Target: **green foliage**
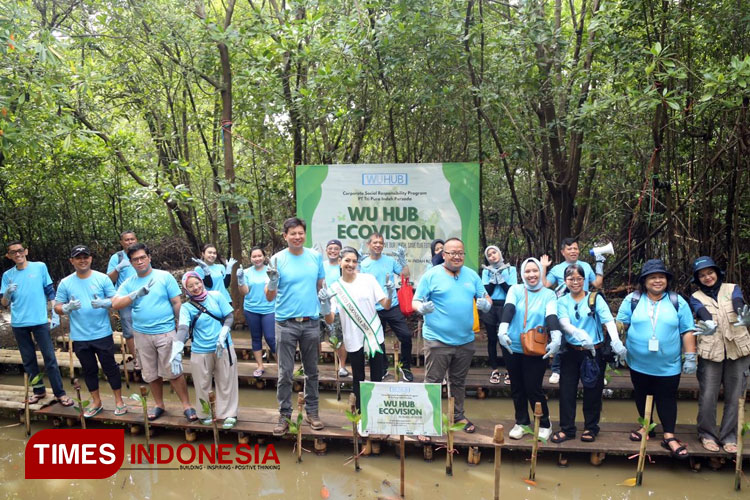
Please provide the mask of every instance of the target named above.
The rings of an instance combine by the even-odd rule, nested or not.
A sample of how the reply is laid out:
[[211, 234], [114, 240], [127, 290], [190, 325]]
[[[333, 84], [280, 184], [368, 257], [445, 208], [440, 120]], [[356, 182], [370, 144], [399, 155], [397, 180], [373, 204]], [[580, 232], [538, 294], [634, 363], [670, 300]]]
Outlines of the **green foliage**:
[[335, 349], [337, 349], [342, 345], [342, 341], [334, 334], [331, 334], [328, 339], [329, 344]]
[[40, 372], [30, 381], [29, 385], [32, 386], [33, 386], [39, 383], [43, 380], [44, 374], [44, 372]]
[[289, 418], [285, 418], [289, 425], [288, 433], [296, 436], [300, 431], [303, 419], [301, 412], [297, 417], [296, 421], [293, 421]]
[[464, 423], [455, 423], [451, 425], [449, 418], [447, 414], [443, 413], [442, 415], [443, 429], [447, 432], [454, 432], [463, 430], [466, 424]]
[[203, 413], [204, 413], [209, 415], [209, 417], [213, 418], [213, 412], [212, 414], [210, 403], [201, 398], [199, 401], [201, 405]]
[[[521, 426], [524, 432], [524, 435], [528, 434], [533, 436], [534, 432], [532, 428], [527, 425], [523, 425]], [[548, 441], [544, 438], [539, 436], [537, 436], [537, 441], [544, 443]]]
[[88, 400], [82, 401], [76, 398], [71, 398], [77, 405], [73, 405], [73, 409], [80, 414], [81, 411], [90, 405], [91, 402]]
[[[646, 428], [646, 424], [647, 420], [643, 417], [639, 417], [637, 421], [644, 429]], [[650, 422], [647, 429], [646, 433], [651, 432], [657, 425], [656, 423], [652, 422]]]
[[353, 413], [349, 410], [346, 410], [346, 417], [348, 421], [357, 424], [360, 422], [361, 418], [361, 414], [358, 410]]

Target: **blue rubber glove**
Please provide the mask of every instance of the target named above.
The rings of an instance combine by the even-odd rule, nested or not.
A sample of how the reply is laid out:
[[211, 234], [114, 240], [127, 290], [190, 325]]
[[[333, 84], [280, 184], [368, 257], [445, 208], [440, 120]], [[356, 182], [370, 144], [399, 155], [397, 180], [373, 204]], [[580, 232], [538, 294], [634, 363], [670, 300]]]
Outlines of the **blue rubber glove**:
[[151, 279], [148, 284], [130, 293], [128, 296], [133, 302], [137, 299], [146, 295], [149, 293], [151, 288], [154, 284], [154, 279]]
[[716, 332], [717, 328], [716, 323], [712, 320], [708, 320], [704, 321], [700, 320], [696, 323], [696, 330], [692, 332], [694, 336], [702, 335], [711, 336]]
[[171, 352], [169, 360], [171, 366], [171, 370], [174, 375], [180, 375], [182, 372], [182, 352], [185, 344], [181, 341], [175, 339], [172, 341]]
[[506, 349], [510, 350], [512, 341], [507, 332], [509, 327], [509, 323], [500, 323], [498, 330], [498, 341], [501, 346], [506, 348]]
[[210, 274], [210, 268], [208, 264], [202, 260], [200, 259], [195, 258], [191, 258], [191, 260], [199, 266], [206, 276]]
[[277, 269], [277, 264], [275, 260], [272, 260], [267, 267], [267, 275], [269, 279], [267, 286], [269, 291], [274, 291], [278, 289], [278, 285], [280, 277], [279, 273]]
[[740, 327], [744, 326], [746, 327], [750, 326], [750, 307], [746, 304], [737, 312], [738, 316], [738, 321], [732, 325], [735, 326]]
[[542, 357], [545, 359], [555, 356], [559, 351], [561, 346], [562, 334], [559, 330], [551, 330], [551, 341], [547, 344], [546, 349], [546, 354]]
[[9, 303], [12, 302], [12, 296], [17, 289], [18, 286], [17, 283], [10, 282], [10, 283], [6, 289], [6, 291], [4, 295], [6, 299]]
[[320, 314], [324, 316], [331, 313], [331, 298], [337, 294], [332, 292], [326, 288], [321, 288], [318, 292], [318, 297], [320, 305]]
[[71, 295], [70, 301], [67, 303], [62, 305], [62, 309], [63, 313], [69, 315], [73, 311], [80, 309], [82, 306], [81, 302]]
[[387, 297], [391, 301], [393, 297], [395, 292], [396, 287], [395, 283], [392, 279], [390, 273], [387, 273], [386, 276], [385, 289]]
[[221, 358], [226, 347], [227, 342], [227, 338], [230, 332], [230, 328], [226, 326], [223, 326], [219, 334], [216, 345], [216, 354], [217, 358]]
[[491, 304], [486, 298], [482, 297], [482, 298], [477, 299], [476, 304], [477, 310], [483, 313], [489, 312], [491, 308]]
[[236, 259], [230, 257], [227, 261], [225, 265], [225, 275], [231, 275], [232, 270], [234, 265], [238, 262], [237, 261]]
[[398, 263], [402, 268], [407, 266], [406, 255], [406, 249], [401, 245], [397, 246], [396, 259]]
[[92, 308], [96, 309], [101, 308], [110, 309], [112, 304], [111, 299], [103, 298], [99, 299], [95, 293], [93, 300], [92, 298], [91, 303]]
[[129, 260], [121, 260], [115, 267], [115, 269], [119, 274], [124, 268], [131, 267], [131, 264]]
[[430, 313], [434, 312], [435, 308], [434, 303], [431, 301], [423, 301], [425, 302], [420, 302], [420, 306], [417, 308], [417, 312], [422, 315], [430, 314]]
[[693, 352], [689, 353], [684, 353], [684, 360], [682, 366], [682, 374], [695, 374], [697, 370], [697, 354]]

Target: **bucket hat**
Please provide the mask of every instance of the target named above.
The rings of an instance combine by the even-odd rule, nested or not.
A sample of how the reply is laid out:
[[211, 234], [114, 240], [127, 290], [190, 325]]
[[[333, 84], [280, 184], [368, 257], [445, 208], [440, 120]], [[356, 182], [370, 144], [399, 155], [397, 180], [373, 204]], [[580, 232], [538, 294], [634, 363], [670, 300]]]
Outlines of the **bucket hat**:
[[638, 279], [639, 282], [643, 282], [647, 276], [652, 274], [661, 273], [666, 275], [668, 280], [671, 281], [673, 278], [673, 274], [666, 269], [664, 262], [660, 259], [650, 259], [645, 263], [643, 267], [640, 275]]

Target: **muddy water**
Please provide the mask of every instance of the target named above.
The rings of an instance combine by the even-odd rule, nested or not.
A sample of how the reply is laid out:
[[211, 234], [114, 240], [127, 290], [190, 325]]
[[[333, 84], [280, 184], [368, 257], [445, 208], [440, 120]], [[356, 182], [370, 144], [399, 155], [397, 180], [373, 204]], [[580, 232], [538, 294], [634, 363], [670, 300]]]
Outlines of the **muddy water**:
[[[304, 453], [302, 464], [297, 464], [289, 441], [275, 442], [281, 469], [273, 471], [175, 470], [121, 470], [111, 478], [100, 480], [23, 480], [25, 443], [24, 428], [7, 419], [0, 419], [0, 497], [10, 498], [139, 499], [230, 499], [240, 496], [269, 499], [319, 499], [328, 494], [330, 499], [398, 498], [400, 468], [392, 448], [384, 447], [380, 456], [361, 458], [361, 472], [355, 472], [352, 465], [343, 465], [351, 455], [351, 445], [330, 445], [326, 456]], [[570, 467], [558, 468], [554, 453], [541, 454], [536, 477], [537, 487], [524, 483], [529, 467], [526, 454], [505, 452], [502, 464], [501, 497], [516, 499], [586, 499], [601, 498], [644, 499], [648, 498], [671, 499], [747, 499], [750, 483], [744, 482], [745, 492], [733, 492], [733, 469], [728, 466], [717, 472], [705, 468], [699, 473], [692, 472], [685, 463], [675, 463], [668, 458], [656, 457], [656, 463], [647, 465], [642, 488], [633, 488], [617, 485], [634, 475], [635, 461], [609, 455], [601, 467], [590, 466], [587, 455], [570, 455]], [[468, 466], [463, 453], [457, 456], [452, 477], [445, 476], [444, 455], [438, 450], [434, 463], [423, 462], [419, 449], [407, 448], [406, 473], [406, 498], [456, 499], [467, 500], [491, 499], [493, 494], [493, 465], [486, 450], [479, 466]], [[480, 419], [512, 415], [511, 400], [498, 398], [482, 400], [469, 398], [466, 403], [468, 416]], [[613, 422], [634, 422], [637, 415], [630, 401], [605, 400], [603, 420]], [[275, 391], [242, 388], [240, 405], [275, 406]], [[695, 402], [680, 402], [679, 423], [695, 422], [696, 406]], [[171, 444], [175, 447], [185, 442], [183, 433], [162, 431], [153, 442]], [[335, 394], [324, 392], [321, 402], [322, 409], [344, 411], [344, 403], [336, 401]], [[131, 443], [144, 444], [143, 436], [132, 437], [126, 433], [126, 468]], [[16, 376], [0, 376], [0, 384], [21, 384], [23, 379]], [[200, 433], [197, 443], [212, 444], [211, 432]], [[45, 422], [34, 422], [33, 431], [50, 426]], [[550, 410], [557, 417], [557, 401], [551, 401]], [[225, 435], [222, 442], [234, 444], [229, 435]]]

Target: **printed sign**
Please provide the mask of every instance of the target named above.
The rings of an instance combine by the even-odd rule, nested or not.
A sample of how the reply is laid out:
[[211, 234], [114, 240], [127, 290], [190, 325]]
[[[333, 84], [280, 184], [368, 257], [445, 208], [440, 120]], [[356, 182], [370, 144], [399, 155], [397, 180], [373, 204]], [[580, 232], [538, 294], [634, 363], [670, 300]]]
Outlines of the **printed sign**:
[[385, 254], [394, 254], [399, 244], [405, 247], [412, 281], [417, 282], [431, 262], [430, 244], [434, 239], [461, 238], [465, 245], [467, 266], [478, 271], [479, 246], [479, 165], [475, 163], [438, 163], [434, 164], [375, 164], [297, 166], [296, 174], [297, 215], [307, 222], [307, 246], [319, 245], [323, 249], [329, 240], [335, 238], [357, 249], [376, 231], [385, 237]]
[[361, 412], [361, 428], [371, 434], [414, 435], [442, 436], [441, 385], [436, 383], [400, 383], [360, 382]]

